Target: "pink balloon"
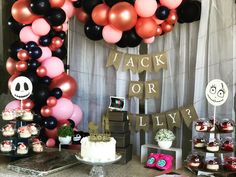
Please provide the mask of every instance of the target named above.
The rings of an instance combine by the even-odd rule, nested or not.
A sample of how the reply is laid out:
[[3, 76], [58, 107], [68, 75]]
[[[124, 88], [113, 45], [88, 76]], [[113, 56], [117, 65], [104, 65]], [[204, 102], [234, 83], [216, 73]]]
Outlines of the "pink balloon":
[[63, 26], [62, 30], [65, 32], [69, 31], [68, 30], [68, 23], [66, 22], [67, 23], [63, 23], [62, 26]]
[[10, 110], [20, 109], [20, 101], [18, 100], [14, 100], [10, 102], [5, 106], [5, 110], [11, 111]]
[[52, 52], [49, 47], [44, 47], [40, 46], [40, 47], [42, 51], [42, 56], [36, 60], [40, 61], [38, 62], [42, 62], [46, 59], [52, 57]]
[[56, 57], [53, 57], [45, 59], [42, 63], [42, 67], [43, 66], [46, 68], [47, 72], [47, 76], [51, 78], [54, 78], [58, 76], [64, 72], [64, 66], [63, 62], [58, 58]]
[[38, 18], [40, 19], [36, 19], [32, 24], [32, 30], [35, 34], [39, 36], [43, 36], [48, 34], [50, 30], [50, 26], [47, 21], [43, 18]]
[[66, 119], [68, 119], [72, 116], [73, 112], [73, 108], [74, 108], [73, 104], [70, 99], [65, 98], [61, 98], [57, 100], [57, 104], [53, 107], [52, 108], [52, 116], [56, 118], [58, 121]]
[[83, 113], [81, 109], [78, 105], [74, 104], [73, 107], [73, 113], [71, 117], [69, 118], [74, 121], [75, 125], [76, 128], [81, 121], [83, 116]]
[[143, 40], [145, 42], [143, 43], [149, 44], [153, 43], [155, 39], [154, 35], [153, 37], [147, 38]]
[[110, 25], [106, 25], [103, 29], [102, 34], [104, 40], [108, 43], [109, 43], [113, 44], [117, 42], [121, 39], [122, 35], [122, 31], [119, 30], [114, 28]]
[[55, 139], [51, 138], [49, 138], [46, 143], [46, 146], [50, 148], [54, 147], [56, 144], [56, 143]]
[[25, 27], [21, 29], [19, 36], [20, 36], [20, 40], [25, 43], [28, 43], [29, 41], [33, 41], [37, 43], [38, 45], [39, 36], [34, 33], [33, 34], [32, 27], [30, 26], [25, 26]]
[[66, 0], [62, 7], [61, 7], [65, 12], [67, 17], [70, 18], [74, 15], [75, 9], [71, 1], [70, 0]]
[[49, 129], [45, 128], [45, 133], [47, 138], [51, 138], [56, 139], [58, 136], [57, 132], [58, 134], [58, 128], [57, 127], [51, 130], [52, 129]]
[[138, 15], [141, 17], [150, 17], [154, 15], [157, 9], [157, 4], [156, 0], [136, 0], [134, 6]]
[[160, 4], [167, 7], [167, 8], [171, 9], [175, 9], [176, 8], [181, 4], [182, 0], [160, 0]]

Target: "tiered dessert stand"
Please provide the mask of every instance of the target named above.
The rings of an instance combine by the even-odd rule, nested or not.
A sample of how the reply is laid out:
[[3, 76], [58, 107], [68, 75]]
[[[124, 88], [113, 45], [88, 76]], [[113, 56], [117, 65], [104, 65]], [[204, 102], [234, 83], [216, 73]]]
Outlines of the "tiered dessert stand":
[[92, 167], [89, 173], [89, 176], [92, 177], [106, 177], [107, 175], [107, 173], [105, 169], [105, 166], [110, 165], [120, 160], [122, 156], [118, 154], [116, 154], [116, 156], [115, 160], [108, 161], [104, 162], [94, 162], [87, 160], [83, 159], [83, 158], [80, 153], [76, 155], [76, 158], [81, 162], [88, 165], [91, 165]]

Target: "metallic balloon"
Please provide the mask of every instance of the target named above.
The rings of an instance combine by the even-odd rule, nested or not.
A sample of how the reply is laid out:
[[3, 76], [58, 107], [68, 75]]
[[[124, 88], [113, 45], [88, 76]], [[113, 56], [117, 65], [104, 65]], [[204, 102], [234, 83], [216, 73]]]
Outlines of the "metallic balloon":
[[76, 9], [75, 10], [75, 14], [77, 18], [81, 23], [85, 23], [88, 19], [88, 15], [82, 8], [78, 8]]
[[21, 50], [17, 53], [17, 55], [18, 59], [22, 61], [28, 60], [29, 58], [28, 51], [23, 49]]
[[144, 39], [147, 38], [149, 38], [156, 35], [157, 25], [155, 21], [150, 17], [151, 18], [139, 18], [135, 27], [137, 34]]
[[92, 12], [92, 18], [95, 23], [99, 25], [104, 26], [108, 24], [109, 23], [108, 19], [109, 9], [110, 9], [107, 5], [103, 3], [104, 4], [100, 4], [95, 7]]
[[52, 112], [52, 111], [51, 107], [47, 106], [43, 106], [40, 111], [40, 112], [43, 117], [47, 117], [51, 116]]
[[173, 27], [174, 26], [166, 22], [163, 22], [161, 25], [162, 29], [164, 32], [168, 32], [172, 31]]
[[16, 65], [17, 61], [16, 61], [10, 57], [9, 57], [6, 62], [6, 69], [10, 75], [12, 75], [16, 73], [17, 72]]
[[23, 105], [23, 109], [27, 109], [31, 110], [34, 106], [35, 105], [33, 101], [32, 100], [28, 98], [29, 99], [26, 99], [22, 101]]
[[47, 71], [45, 67], [43, 66], [39, 66], [36, 71], [36, 72], [39, 77], [43, 77], [47, 75]]
[[167, 19], [166, 20], [167, 23], [171, 24], [175, 24], [177, 22], [178, 18], [178, 17], [175, 10], [171, 10], [169, 15]]
[[65, 2], [65, 0], [49, 0], [51, 7], [59, 7], [63, 6], [63, 5]]
[[28, 67], [28, 63], [25, 61], [18, 61], [16, 64], [16, 69], [21, 72], [24, 71], [26, 71]]
[[47, 100], [47, 105], [50, 107], [52, 107], [56, 105], [57, 104], [57, 100], [56, 97], [52, 96], [50, 96]]

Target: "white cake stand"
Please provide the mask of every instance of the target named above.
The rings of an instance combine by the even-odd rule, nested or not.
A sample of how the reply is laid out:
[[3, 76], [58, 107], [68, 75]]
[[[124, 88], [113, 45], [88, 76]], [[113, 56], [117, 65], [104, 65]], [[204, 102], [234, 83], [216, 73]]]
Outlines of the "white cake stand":
[[120, 160], [122, 156], [118, 154], [116, 154], [115, 160], [108, 161], [104, 162], [93, 162], [86, 160], [82, 158], [80, 153], [76, 155], [75, 155], [77, 159], [81, 162], [85, 164], [91, 165], [93, 166], [89, 173], [89, 176], [92, 177], [106, 177], [106, 171], [104, 167], [105, 165], [109, 165], [114, 163]]

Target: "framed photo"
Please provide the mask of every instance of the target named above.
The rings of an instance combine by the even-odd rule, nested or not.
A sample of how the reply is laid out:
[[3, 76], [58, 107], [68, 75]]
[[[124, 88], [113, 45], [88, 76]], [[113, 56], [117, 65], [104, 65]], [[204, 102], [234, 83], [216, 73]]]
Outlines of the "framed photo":
[[109, 109], [121, 111], [125, 110], [125, 99], [124, 97], [120, 97], [110, 96], [110, 102]]

